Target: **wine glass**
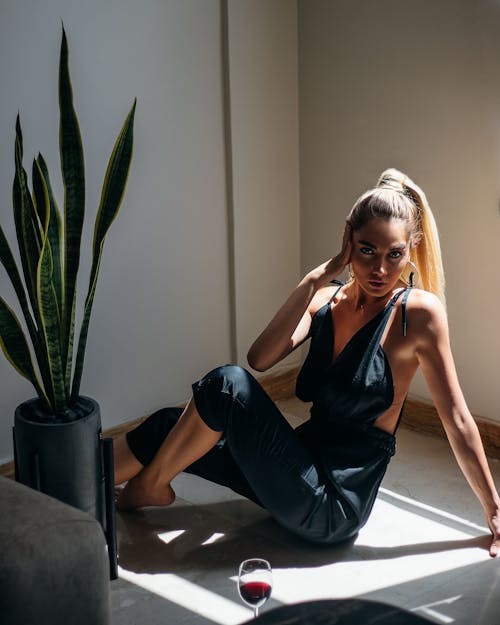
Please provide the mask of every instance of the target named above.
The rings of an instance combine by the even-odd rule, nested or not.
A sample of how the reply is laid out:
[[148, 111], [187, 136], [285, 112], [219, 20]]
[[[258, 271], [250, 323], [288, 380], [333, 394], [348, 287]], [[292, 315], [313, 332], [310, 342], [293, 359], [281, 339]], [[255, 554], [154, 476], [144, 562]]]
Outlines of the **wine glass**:
[[269, 598], [271, 594], [272, 584], [272, 572], [270, 563], [264, 559], [256, 558], [252, 558], [244, 561], [239, 565], [238, 584], [238, 588], [241, 599], [248, 605], [254, 609], [254, 617], [258, 617], [258, 610]]

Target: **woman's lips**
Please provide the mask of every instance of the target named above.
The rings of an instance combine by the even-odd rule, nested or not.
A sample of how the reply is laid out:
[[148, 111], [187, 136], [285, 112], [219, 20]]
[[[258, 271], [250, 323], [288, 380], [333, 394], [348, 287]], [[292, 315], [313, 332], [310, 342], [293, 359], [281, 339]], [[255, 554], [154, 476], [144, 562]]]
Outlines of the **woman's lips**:
[[383, 288], [385, 284], [383, 281], [373, 280], [368, 280], [369, 283], [372, 288]]

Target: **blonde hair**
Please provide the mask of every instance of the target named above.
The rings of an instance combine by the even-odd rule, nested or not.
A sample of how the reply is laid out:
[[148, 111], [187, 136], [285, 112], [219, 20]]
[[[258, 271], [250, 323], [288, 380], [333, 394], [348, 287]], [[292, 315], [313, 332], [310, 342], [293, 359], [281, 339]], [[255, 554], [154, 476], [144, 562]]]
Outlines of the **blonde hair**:
[[[445, 283], [439, 237], [435, 220], [425, 195], [423, 191], [405, 174], [392, 168], [384, 171], [381, 175], [375, 188], [364, 193], [355, 203], [348, 217], [350, 223], [353, 230], [358, 230], [373, 218], [392, 219], [398, 219], [408, 224], [410, 238], [411, 254], [411, 260], [415, 265], [422, 288], [435, 294], [445, 304]], [[402, 279], [407, 282], [411, 269], [403, 272]]]

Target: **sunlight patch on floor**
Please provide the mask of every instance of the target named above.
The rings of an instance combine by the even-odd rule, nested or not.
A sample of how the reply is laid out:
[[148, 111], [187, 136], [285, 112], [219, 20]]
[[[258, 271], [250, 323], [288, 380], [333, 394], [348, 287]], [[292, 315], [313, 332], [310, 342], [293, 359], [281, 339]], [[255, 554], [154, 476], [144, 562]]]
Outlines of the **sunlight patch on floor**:
[[225, 537], [225, 533], [218, 532], [214, 532], [208, 539], [201, 543], [202, 547], [203, 546], [209, 545], [214, 543], [221, 538]]
[[460, 517], [434, 507], [423, 503], [416, 500], [399, 494], [382, 487], [378, 491], [384, 494], [394, 499], [394, 500], [409, 504], [416, 508], [430, 512], [439, 517], [461, 524], [465, 527], [477, 530], [483, 533], [487, 533], [489, 531], [487, 527], [478, 525]]
[[[425, 591], [431, 576], [489, 559], [487, 551], [479, 546], [477, 538], [487, 529], [457, 516], [382, 488], [381, 495], [390, 501], [377, 499], [369, 522], [360, 532], [353, 545], [339, 555], [339, 560], [322, 566], [306, 567], [302, 566], [273, 569], [273, 599], [285, 604], [309, 600], [360, 596], [410, 581], [415, 584], [415, 591]], [[136, 573], [120, 568], [120, 577], [221, 625], [234, 625], [250, 618], [253, 612], [235, 602], [177, 575], [169, 573], [154, 574]], [[174, 530], [157, 535], [167, 545], [181, 536], [185, 530]], [[422, 605], [418, 610], [434, 617], [439, 623], [438, 610], [430, 605]], [[223, 532], [215, 532], [201, 545], [211, 545], [224, 536]], [[436, 605], [457, 601], [459, 597], [443, 597]], [[441, 615], [443, 624], [453, 622], [445, 615]]]
[[159, 532], [158, 537], [163, 543], [168, 544], [177, 538], [184, 533], [186, 533], [184, 529], [180, 530], [176, 530], [160, 533]]
[[119, 567], [119, 577], [138, 586], [212, 621], [221, 625], [235, 625], [251, 618], [254, 612], [230, 600], [174, 574], [138, 574]]
[[433, 618], [438, 622], [447, 625], [456, 621], [455, 619], [443, 613], [441, 610], [461, 599], [463, 595], [459, 595], [450, 597], [424, 605], [412, 609], [412, 612], [418, 612], [424, 616]]
[[[377, 499], [370, 521], [360, 532], [351, 550], [344, 552], [341, 560], [320, 567], [279, 569], [274, 571], [273, 597], [284, 604], [297, 601], [332, 598], [344, 598], [363, 595], [408, 582], [414, 582], [415, 592], [425, 591], [427, 583], [426, 578], [471, 564], [489, 560], [488, 552], [478, 544], [478, 537], [485, 529], [433, 508], [435, 520], [419, 514], [421, 504], [415, 505], [414, 512], [402, 509], [396, 505]], [[443, 522], [452, 516], [455, 523], [453, 527]], [[456, 521], [463, 522], [464, 532], [456, 528]], [[475, 531], [471, 536], [471, 525]]]

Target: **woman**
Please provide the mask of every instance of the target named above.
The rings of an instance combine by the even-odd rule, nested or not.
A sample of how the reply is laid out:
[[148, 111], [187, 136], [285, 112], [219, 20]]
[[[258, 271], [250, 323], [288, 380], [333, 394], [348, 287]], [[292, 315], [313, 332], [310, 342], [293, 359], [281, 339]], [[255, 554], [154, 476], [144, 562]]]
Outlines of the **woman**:
[[[127, 482], [116, 503], [121, 509], [170, 504], [176, 497], [169, 483], [183, 469], [229, 487], [263, 505], [280, 524], [307, 540], [330, 544], [353, 537], [368, 519], [380, 484], [395, 447], [395, 434], [411, 380], [420, 365], [457, 461], [484, 510], [493, 538], [489, 554], [496, 557], [500, 543], [500, 503], [475, 423], [468, 410], [458, 382], [450, 348], [444, 301], [444, 284], [439, 242], [434, 220], [423, 191], [401, 172], [391, 169], [383, 173], [376, 187], [360, 197], [348, 215], [340, 254], [308, 273], [248, 351], [248, 363], [261, 372], [275, 365], [307, 339], [311, 338], [310, 350], [297, 379], [296, 396], [312, 403], [310, 420], [293, 430], [254, 378], [242, 368], [231, 366], [217, 368], [193, 385], [193, 396], [185, 409], [167, 409], [157, 412], [116, 444], [116, 483]], [[350, 263], [350, 279], [345, 286], [335, 280]], [[422, 289], [412, 288], [415, 274], [419, 276]]]

